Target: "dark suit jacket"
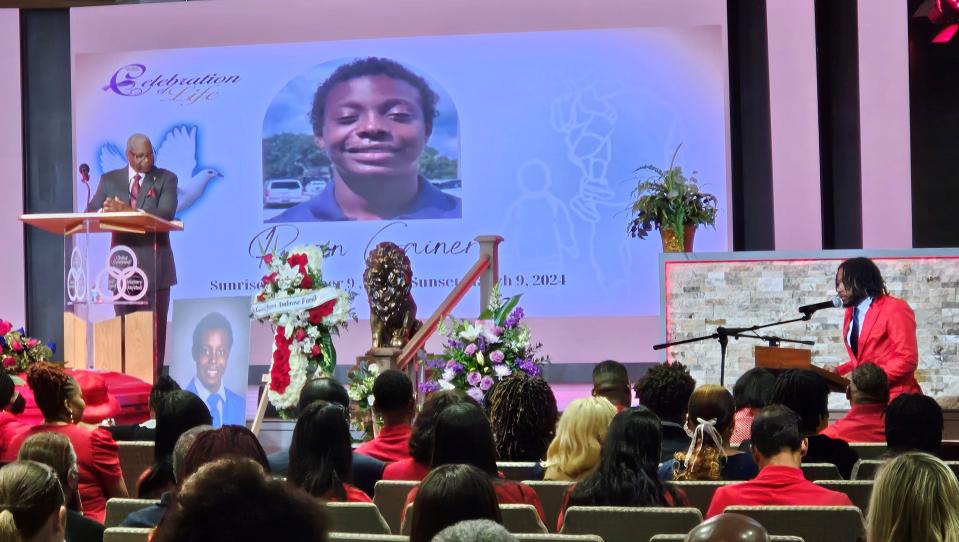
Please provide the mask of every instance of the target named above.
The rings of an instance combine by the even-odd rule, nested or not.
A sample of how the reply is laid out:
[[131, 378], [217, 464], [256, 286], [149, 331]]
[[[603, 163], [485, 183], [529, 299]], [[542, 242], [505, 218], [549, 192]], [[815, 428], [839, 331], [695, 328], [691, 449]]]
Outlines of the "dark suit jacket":
[[[221, 425], [245, 425], [246, 421], [246, 407], [245, 400], [242, 396], [223, 386], [224, 393], [226, 397], [226, 401], [223, 407], [223, 417], [221, 420]], [[191, 379], [190, 383], [186, 388], [186, 390], [199, 396], [195, 379]]]
[[[156, 274], [153, 269], [153, 244], [151, 235], [144, 235], [115, 233], [113, 237], [112, 245], [128, 245], [136, 255], [139, 265], [147, 275], [151, 288], [162, 289], [176, 284], [177, 280], [174, 260], [168, 233], [156, 234]], [[164, 219], [173, 220], [177, 205], [177, 188], [178, 180], [175, 174], [167, 170], [154, 167], [141, 181], [137, 208]], [[130, 195], [129, 190], [128, 167], [105, 173], [100, 179], [96, 192], [87, 208], [88, 213], [101, 209], [106, 199], [116, 197], [122, 201], [129, 202]]]
[[85, 517], [79, 512], [72, 510], [67, 510], [67, 517], [65, 539], [66, 542], [102, 542], [104, 534], [105, 527], [101, 524], [91, 519]]

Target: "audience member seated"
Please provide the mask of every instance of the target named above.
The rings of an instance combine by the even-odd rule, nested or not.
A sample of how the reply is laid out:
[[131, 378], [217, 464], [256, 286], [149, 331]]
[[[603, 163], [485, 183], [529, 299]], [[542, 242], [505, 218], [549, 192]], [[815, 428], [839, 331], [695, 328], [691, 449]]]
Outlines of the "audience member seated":
[[412, 382], [406, 374], [400, 371], [391, 369], [381, 372], [375, 380], [373, 387], [374, 403], [372, 407], [374, 414], [382, 418], [384, 424], [374, 439], [363, 444], [357, 448], [357, 452], [388, 463], [410, 458], [408, 444], [412, 429], [411, 424], [416, 412], [416, 408]]
[[[152, 528], [157, 526], [165, 515], [174, 498], [174, 490], [165, 492], [161, 495], [158, 503], [140, 509], [131, 513], [121, 522], [120, 527], [141, 527]], [[172, 464], [174, 475], [177, 485], [185, 478], [181, 470], [184, 458], [198, 435], [214, 429], [212, 425], [201, 425], [190, 429], [182, 434], [175, 445], [172, 457]]]
[[769, 542], [770, 538], [765, 528], [756, 520], [744, 515], [731, 513], [723, 513], [708, 519], [690, 531], [685, 538], [685, 542]]
[[[303, 411], [310, 403], [320, 400], [338, 404], [343, 407], [345, 416], [349, 416], [350, 406], [350, 400], [348, 392], [344, 386], [332, 378], [321, 377], [311, 379], [306, 382], [300, 393], [297, 405], [297, 411]], [[376, 482], [380, 480], [384, 471], [385, 464], [381, 461], [354, 451], [352, 462], [352, 477], [354, 485], [364, 491], [368, 495], [372, 496]], [[289, 449], [283, 449], [268, 456], [271, 472], [275, 475], [285, 476], [288, 472], [289, 466]]]
[[366, 493], [350, 484], [352, 468], [352, 454], [350, 430], [343, 407], [339, 404], [316, 400], [300, 413], [293, 432], [290, 449], [289, 481], [316, 497], [329, 501], [347, 502], [373, 502]]
[[687, 450], [691, 440], [683, 426], [685, 422], [687, 405], [696, 385], [686, 366], [679, 362], [672, 362], [653, 366], [635, 383], [635, 392], [640, 404], [655, 413], [661, 421], [662, 431], [662, 449], [660, 463], [674, 458], [675, 453]]
[[154, 450], [154, 464], [139, 476], [137, 487], [137, 498], [158, 498], [164, 493], [172, 489], [176, 484], [172, 462], [172, 456], [177, 441], [184, 432], [194, 427], [212, 424], [212, 417], [206, 403], [195, 394], [186, 391], [178, 390], [165, 395], [158, 406], [156, 416], [156, 436]]
[[[448, 406], [437, 418], [434, 434], [434, 444], [431, 459], [431, 470], [446, 464], [465, 464], [474, 466], [487, 475], [492, 483], [500, 504], [529, 504], [534, 506], [545, 523], [545, 517], [540, 500], [536, 492], [529, 486], [520, 482], [502, 479], [496, 467], [496, 453], [490, 423], [480, 407], [470, 401]], [[406, 505], [414, 502], [419, 486], [412, 489], [407, 498]]]
[[138, 425], [116, 425], [108, 428], [115, 441], [155, 441], [157, 406], [162, 398], [169, 393], [181, 389], [178, 383], [171, 377], [167, 375], [163, 375], [156, 380], [151, 389], [148, 399], [148, 404], [150, 419]]
[[74, 377], [80, 389], [85, 406], [81, 423], [93, 428], [107, 422], [103, 425], [113, 425], [113, 420], [119, 413], [121, 409], [119, 402], [109, 392], [104, 378], [101, 374], [89, 371], [81, 371], [76, 373]]
[[25, 407], [25, 400], [16, 389], [12, 379], [5, 371], [0, 371], [0, 458], [7, 457], [7, 449], [10, 442], [17, 435], [27, 430], [30, 426], [18, 419], [16, 415], [22, 413]]
[[689, 503], [682, 491], [663, 481], [656, 475], [661, 451], [662, 428], [660, 420], [650, 409], [641, 406], [622, 410], [613, 418], [602, 446], [600, 461], [596, 469], [582, 481], [567, 489], [557, 524], [557, 531], [561, 530], [566, 509], [571, 506], [608, 506], [659, 507], [685, 506]]
[[885, 410], [888, 403], [889, 390], [887, 377], [884, 371], [875, 364], [866, 362], [859, 365], [852, 373], [846, 394], [852, 407], [843, 418], [826, 427], [821, 434], [825, 436], [850, 442], [885, 442]]
[[591, 472], [599, 462], [601, 446], [613, 417], [617, 412], [617, 408], [603, 396], [596, 396], [572, 401], [563, 412], [557, 427], [556, 435], [548, 449], [545, 464], [546, 470], [544, 479], [551, 480], [579, 481]]
[[[545, 379], [541, 377], [530, 377], [523, 374], [515, 374], [498, 381], [490, 391], [488, 397], [489, 413], [499, 461], [540, 462], [545, 458], [547, 449], [555, 434], [558, 412], [555, 396]], [[533, 478], [542, 478], [541, 474]]]
[[446, 464], [433, 469], [424, 479], [420, 485], [413, 505], [410, 529], [410, 542], [430, 542], [434, 536], [445, 528], [465, 520], [486, 519], [501, 523], [502, 519], [496, 493], [488, 475], [475, 467], [467, 464]]
[[178, 481], [184, 482], [201, 467], [218, 459], [234, 457], [250, 459], [260, 464], [266, 472], [270, 473], [269, 464], [264, 450], [254, 434], [248, 428], [241, 426], [227, 425], [217, 429], [202, 431], [197, 435], [184, 456], [182, 462], [175, 472]]
[[64, 494], [56, 474], [52, 468], [46, 465], [31, 461], [18, 461], [0, 468], [0, 530], [0, 540], [8, 541], [39, 542], [63, 542], [66, 535], [66, 509], [64, 505]]
[[723, 512], [727, 506], [740, 505], [749, 506], [780, 505], [834, 506], [853, 505], [847, 495], [826, 489], [805, 479], [800, 467], [807, 448], [807, 440], [800, 431], [801, 419], [787, 407], [777, 404], [765, 408], [755, 417], [751, 429], [751, 443], [753, 456], [761, 471], [754, 480], [717, 488], [707, 512], [707, 519]]
[[919, 452], [907, 452], [891, 460], [880, 470], [871, 495], [867, 520], [867, 539], [871, 541], [894, 542], [931, 541], [959, 542], [959, 484], [954, 474], [946, 464], [934, 456]]
[[829, 391], [826, 383], [820, 376], [809, 370], [788, 370], [778, 376], [775, 384], [772, 402], [786, 406], [799, 416], [801, 433], [808, 440], [808, 448], [803, 462], [814, 463], [830, 463], [835, 465], [844, 478], [849, 479], [855, 464], [859, 459], [857, 454], [845, 441], [819, 434], [828, 424], [828, 399]]
[[733, 396], [724, 387], [710, 383], [696, 389], [689, 400], [686, 425], [693, 433], [692, 441], [687, 451], [677, 453], [675, 459], [663, 463], [659, 471], [662, 478], [688, 481], [705, 480], [748, 480], [754, 478], [758, 472], [758, 468], [751, 455], [730, 446], [729, 441], [734, 428], [735, 406]]
[[464, 402], [470, 402], [476, 404], [474, 399], [461, 390], [455, 389], [435, 392], [429, 395], [414, 421], [408, 445], [410, 457], [403, 460], [387, 464], [383, 472], [382, 480], [406, 480], [419, 481], [423, 479], [429, 471], [430, 462], [433, 444], [433, 436], [436, 420], [439, 414], [449, 406]]
[[893, 456], [910, 451], [919, 451], [936, 455], [942, 442], [944, 423], [943, 411], [937, 402], [930, 397], [918, 394], [901, 394], [887, 406], [885, 418], [885, 435], [888, 448], [887, 456]]
[[51, 363], [41, 362], [31, 365], [27, 372], [27, 381], [36, 403], [44, 417], [44, 423], [33, 427], [15, 437], [10, 443], [5, 459], [10, 460], [15, 457], [23, 441], [31, 435], [46, 432], [55, 432], [65, 435], [71, 442], [78, 458], [79, 476], [79, 490], [84, 516], [102, 523], [104, 519], [106, 500], [113, 497], [129, 497], [120, 466], [117, 446], [107, 429], [83, 427], [76, 425], [82, 420], [84, 405], [77, 382], [59, 366]]
[[776, 377], [772, 372], [766, 369], [757, 367], [746, 371], [736, 382], [733, 389], [733, 395], [736, 409], [734, 429], [731, 438], [731, 442], [737, 444], [749, 439], [752, 420], [761, 409], [769, 405], [772, 397]]
[[79, 509], [77, 457], [69, 440], [66, 436], [56, 433], [39, 433], [28, 438], [21, 445], [17, 461], [34, 461], [51, 467], [60, 481], [65, 499], [64, 504], [67, 508], [66, 527], [66, 540], [70, 542], [102, 542], [104, 530], [103, 525], [82, 515]]
[[243, 458], [225, 458], [203, 466], [195, 474], [185, 481], [170, 512], [155, 532], [153, 542], [183, 542], [188, 541], [218, 542], [253, 541], [322, 542], [327, 541], [328, 521], [321, 502], [288, 483], [271, 478], [256, 461]]
[[592, 380], [593, 384], [592, 395], [606, 397], [619, 411], [632, 405], [632, 394], [627, 369], [623, 364], [613, 360], [606, 360], [596, 365], [592, 371]]
[[433, 538], [433, 542], [518, 542], [517, 537], [506, 530], [504, 526], [494, 521], [486, 519], [462, 521], [446, 528], [441, 531]]

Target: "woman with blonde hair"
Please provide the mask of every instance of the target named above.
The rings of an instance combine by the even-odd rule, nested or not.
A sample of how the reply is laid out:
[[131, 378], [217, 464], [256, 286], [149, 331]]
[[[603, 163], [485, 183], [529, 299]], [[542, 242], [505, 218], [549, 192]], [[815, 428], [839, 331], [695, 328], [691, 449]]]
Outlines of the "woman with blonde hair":
[[579, 481], [591, 472], [599, 462], [602, 441], [605, 437], [611, 421], [617, 412], [616, 407], [602, 395], [574, 400], [570, 403], [564, 411], [557, 425], [556, 435], [549, 446], [544, 465], [546, 469], [544, 479], [559, 481]]
[[53, 469], [46, 465], [31, 461], [17, 461], [0, 468], [0, 542], [62, 542], [65, 538], [66, 510], [64, 503], [64, 494], [57, 476]]
[[872, 542], [959, 542], [959, 485], [955, 476], [944, 462], [928, 453], [912, 452], [903, 454], [889, 461], [880, 471], [876, 479], [870, 500], [867, 518], [867, 541]]
[[751, 455], [730, 446], [730, 439], [735, 427], [735, 404], [732, 394], [722, 386], [711, 384], [698, 387], [690, 397], [687, 409], [686, 429], [692, 432], [690, 446], [686, 452], [678, 452], [674, 460], [665, 462], [660, 469], [660, 476], [665, 479], [686, 480], [750, 480], [758, 473], [758, 468]]

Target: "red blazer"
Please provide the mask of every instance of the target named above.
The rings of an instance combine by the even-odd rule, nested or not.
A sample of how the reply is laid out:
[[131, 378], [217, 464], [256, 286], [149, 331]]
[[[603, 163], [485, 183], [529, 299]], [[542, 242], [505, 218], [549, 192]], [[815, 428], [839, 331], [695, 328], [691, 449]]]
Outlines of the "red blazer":
[[916, 335], [916, 325], [913, 311], [905, 301], [885, 294], [882, 298], [874, 299], [868, 310], [859, 335], [858, 345], [859, 355], [854, 356], [846, 340], [853, 312], [852, 306], [846, 309], [842, 333], [842, 338], [850, 359], [838, 367], [839, 374], [844, 375], [850, 373], [862, 362], [871, 362], [882, 368], [888, 377], [890, 389], [889, 401], [903, 393], [923, 393], [914, 376], [918, 363], [918, 351]]

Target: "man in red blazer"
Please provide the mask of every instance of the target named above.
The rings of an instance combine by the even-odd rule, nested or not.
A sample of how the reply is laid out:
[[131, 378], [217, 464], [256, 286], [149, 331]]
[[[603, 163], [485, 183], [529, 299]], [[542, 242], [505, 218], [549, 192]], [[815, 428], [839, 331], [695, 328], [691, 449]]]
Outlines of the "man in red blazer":
[[846, 308], [842, 334], [850, 360], [834, 369], [841, 375], [849, 374], [862, 362], [871, 362], [883, 369], [887, 376], [889, 385], [889, 402], [902, 393], [923, 393], [914, 375], [919, 361], [914, 312], [905, 301], [889, 295], [878, 267], [870, 259], [859, 257], [844, 261], [839, 267], [836, 276], [836, 291]]

